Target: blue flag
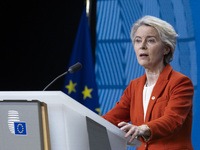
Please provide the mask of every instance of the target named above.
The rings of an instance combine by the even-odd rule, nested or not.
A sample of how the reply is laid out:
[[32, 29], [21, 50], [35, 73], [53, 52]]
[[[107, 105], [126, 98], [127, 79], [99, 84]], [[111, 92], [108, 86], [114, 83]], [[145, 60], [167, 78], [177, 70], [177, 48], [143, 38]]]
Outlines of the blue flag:
[[98, 99], [97, 87], [95, 78], [94, 67], [93, 57], [91, 43], [90, 34], [87, 16], [86, 15], [86, 11], [84, 8], [83, 14], [82, 14], [79, 26], [74, 45], [71, 56], [69, 64], [69, 66], [71, 66], [78, 62], [80, 62], [83, 66], [81, 70], [80, 70], [75, 73], [66, 75], [63, 90], [64, 94], [65, 93], [85, 106], [91, 110], [99, 114], [100, 116], [100, 109]]

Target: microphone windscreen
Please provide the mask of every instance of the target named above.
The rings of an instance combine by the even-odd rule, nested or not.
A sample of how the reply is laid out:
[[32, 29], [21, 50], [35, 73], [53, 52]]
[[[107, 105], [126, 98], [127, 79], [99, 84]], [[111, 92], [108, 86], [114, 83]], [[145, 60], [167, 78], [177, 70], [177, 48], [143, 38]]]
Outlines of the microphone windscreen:
[[77, 63], [70, 67], [68, 70], [69, 73], [73, 73], [81, 69], [82, 68], [82, 64], [78, 62]]

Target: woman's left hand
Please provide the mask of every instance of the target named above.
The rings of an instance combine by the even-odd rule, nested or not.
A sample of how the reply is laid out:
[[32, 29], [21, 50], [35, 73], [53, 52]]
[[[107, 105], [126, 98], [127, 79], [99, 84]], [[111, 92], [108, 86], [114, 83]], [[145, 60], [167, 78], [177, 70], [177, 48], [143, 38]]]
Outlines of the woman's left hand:
[[125, 132], [127, 132], [125, 136], [125, 138], [129, 137], [130, 135], [131, 137], [129, 141], [131, 143], [135, 137], [136, 138], [137, 138], [141, 136], [150, 136], [150, 130], [147, 125], [143, 124], [145, 125], [137, 126], [133, 125], [129, 123], [124, 122], [120, 122], [118, 125], [122, 131], [123, 130]]

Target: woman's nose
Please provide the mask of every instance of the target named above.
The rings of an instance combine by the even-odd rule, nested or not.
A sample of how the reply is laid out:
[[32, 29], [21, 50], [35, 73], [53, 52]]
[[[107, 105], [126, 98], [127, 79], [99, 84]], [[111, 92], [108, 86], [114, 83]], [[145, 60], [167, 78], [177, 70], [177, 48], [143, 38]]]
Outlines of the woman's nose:
[[141, 42], [141, 49], [146, 49], [147, 48], [146, 43], [146, 41], [142, 41], [144, 42]]

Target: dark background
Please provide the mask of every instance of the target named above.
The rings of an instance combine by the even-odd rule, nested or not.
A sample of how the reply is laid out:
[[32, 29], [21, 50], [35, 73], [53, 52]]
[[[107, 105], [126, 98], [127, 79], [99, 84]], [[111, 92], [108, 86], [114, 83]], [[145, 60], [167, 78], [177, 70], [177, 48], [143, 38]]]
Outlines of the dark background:
[[[61, 74], [67, 70], [70, 57], [79, 23], [85, 4], [85, 0], [60, 0], [56, 1], [51, 0], [47, 1], [41, 0], [7, 1], [1, 2], [1, 20], [2, 28], [1, 26], [0, 67], [0, 91], [18, 91], [41, 90], [57, 76]], [[94, 51], [95, 44], [96, 2], [93, 0], [92, 2], [89, 20], [90, 20], [89, 24], [91, 28], [92, 46]], [[49, 87], [47, 90], [61, 90], [64, 82], [64, 77], [62, 77]]]

